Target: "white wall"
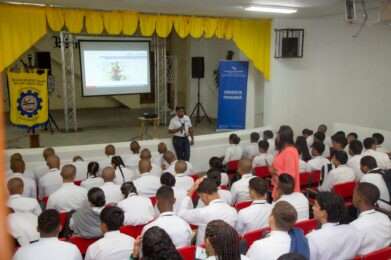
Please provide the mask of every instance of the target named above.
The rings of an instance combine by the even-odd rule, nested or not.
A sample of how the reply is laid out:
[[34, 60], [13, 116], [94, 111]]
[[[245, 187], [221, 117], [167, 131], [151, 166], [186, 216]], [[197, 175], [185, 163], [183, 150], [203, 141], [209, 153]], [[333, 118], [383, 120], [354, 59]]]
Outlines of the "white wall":
[[[358, 38], [351, 38], [357, 30], [359, 25], [350, 25], [345, 23], [342, 16], [308, 19], [276, 19], [273, 23], [274, 28], [305, 28], [304, 53], [304, 59], [285, 59], [280, 60], [272, 58], [271, 68], [271, 81], [265, 83], [265, 124], [276, 127], [281, 124], [291, 124], [297, 131], [307, 127], [315, 128], [319, 123], [325, 123], [331, 126], [335, 122], [341, 122], [373, 128], [391, 130], [391, 121], [389, 117], [391, 110], [391, 27], [383, 25], [372, 25], [366, 26]], [[274, 53], [272, 48], [272, 57]]]

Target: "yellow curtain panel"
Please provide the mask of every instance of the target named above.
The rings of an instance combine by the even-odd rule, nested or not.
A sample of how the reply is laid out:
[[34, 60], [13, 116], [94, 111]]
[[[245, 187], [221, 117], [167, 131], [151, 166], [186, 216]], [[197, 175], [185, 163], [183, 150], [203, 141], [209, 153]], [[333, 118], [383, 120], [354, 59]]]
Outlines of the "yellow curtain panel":
[[145, 14], [141, 14], [134, 12], [80, 10], [68, 9], [16, 6], [0, 4], [0, 72], [16, 60], [47, 32], [47, 27], [56, 32], [65, 29], [72, 33], [79, 33], [84, 31], [90, 34], [99, 34], [106, 33], [112, 35], [133, 35], [138, 29], [142, 36], [150, 36], [156, 33], [160, 37], [167, 38], [173, 29], [181, 39], [190, 36], [194, 38], [210, 38], [215, 37], [220, 39], [233, 40], [237, 46], [253, 63], [258, 70], [263, 73], [265, 79], [270, 80], [270, 52], [271, 30], [271, 20], [265, 19], [241, 19], [219, 18], [188, 16], [176, 16]]

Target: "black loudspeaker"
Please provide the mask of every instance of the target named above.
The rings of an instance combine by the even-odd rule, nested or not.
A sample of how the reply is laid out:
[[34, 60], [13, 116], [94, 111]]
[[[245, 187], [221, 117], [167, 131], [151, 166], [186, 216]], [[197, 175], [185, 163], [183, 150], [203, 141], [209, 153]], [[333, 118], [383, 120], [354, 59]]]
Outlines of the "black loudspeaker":
[[51, 74], [51, 59], [50, 52], [36, 52], [35, 55], [35, 67], [41, 69], [46, 69], [50, 72], [48, 73]]
[[192, 78], [204, 78], [204, 57], [192, 57]]
[[298, 55], [298, 38], [294, 37], [291, 37], [287, 38], [283, 38], [282, 41], [282, 57], [297, 57]]

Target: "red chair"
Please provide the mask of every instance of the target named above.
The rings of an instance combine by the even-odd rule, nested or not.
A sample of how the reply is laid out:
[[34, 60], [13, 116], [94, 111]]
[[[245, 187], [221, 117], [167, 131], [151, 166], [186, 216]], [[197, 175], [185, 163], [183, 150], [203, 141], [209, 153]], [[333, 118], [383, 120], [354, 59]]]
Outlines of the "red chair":
[[69, 217], [69, 213], [67, 212], [61, 212], [59, 216], [60, 218], [60, 223], [63, 228], [67, 222]]
[[190, 224], [191, 229], [193, 230], [197, 230], [198, 229], [198, 225], [196, 225]]
[[131, 236], [136, 239], [140, 234], [141, 236], [142, 230], [145, 225], [141, 225], [135, 226], [129, 225], [127, 226], [123, 226], [120, 228], [120, 232], [127, 235]]
[[242, 201], [244, 202], [239, 202], [235, 204], [235, 207], [237, 211], [241, 211], [240, 210], [247, 207], [251, 205], [252, 201]]
[[190, 176], [193, 180], [194, 182], [201, 176], [197, 175], [194, 175]]
[[387, 260], [391, 259], [391, 247], [385, 247], [387, 248], [380, 249], [363, 256], [356, 256], [354, 260]]
[[227, 164], [227, 168], [228, 174], [236, 173], [238, 169], [239, 161], [240, 160], [232, 160], [234, 161], [229, 161]]
[[194, 246], [190, 246], [179, 248], [177, 250], [180, 255], [181, 255], [183, 260], [194, 260], [196, 255], [196, 246], [192, 245]]
[[320, 178], [321, 174], [320, 171], [312, 171], [314, 172], [310, 172], [300, 173], [300, 183], [301, 189], [310, 188], [314, 188], [319, 186], [320, 182]]
[[356, 184], [356, 182], [348, 182], [344, 183], [335, 185], [334, 184], [333, 191], [344, 199], [346, 207], [347, 206], [351, 206], [352, 204], [352, 200], [353, 194]]
[[43, 198], [42, 197], [41, 201], [43, 204], [45, 208], [46, 208], [46, 207], [48, 200], [49, 197], [48, 196]]
[[270, 228], [269, 227], [265, 227], [267, 228], [259, 229], [245, 233], [243, 236], [243, 239], [246, 241], [248, 248], [257, 240], [261, 239], [262, 238], [268, 233], [270, 232]]
[[224, 190], [229, 190], [228, 186], [226, 185], [220, 185], [220, 188]]
[[153, 206], [155, 206], [157, 201], [156, 196], [151, 197], [148, 199], [150, 199]]
[[256, 167], [254, 168], [255, 174], [258, 177], [262, 178], [266, 178], [271, 177], [270, 173], [269, 168], [268, 166], [259, 166], [261, 167]]
[[316, 229], [316, 228], [318, 224], [316, 220], [314, 219], [308, 219], [310, 220], [306, 220], [298, 222], [294, 225], [296, 227], [302, 229], [305, 235], [312, 231], [312, 230]]
[[80, 186], [82, 181], [80, 180], [76, 181], [74, 181], [74, 184], [78, 186]]
[[90, 238], [90, 239], [78, 237], [77, 236], [73, 236], [69, 238], [68, 241], [69, 242], [77, 246], [80, 251], [82, 255], [85, 255], [89, 246], [99, 239], [100, 238]]

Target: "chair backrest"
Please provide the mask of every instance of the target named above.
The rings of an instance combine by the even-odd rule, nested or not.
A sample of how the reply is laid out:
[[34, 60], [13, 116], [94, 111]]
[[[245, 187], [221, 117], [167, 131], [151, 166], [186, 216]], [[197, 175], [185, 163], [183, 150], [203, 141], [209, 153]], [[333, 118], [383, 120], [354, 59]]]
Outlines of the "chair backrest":
[[196, 246], [192, 245], [194, 246], [190, 246], [179, 248], [177, 250], [180, 255], [181, 255], [183, 260], [194, 260], [196, 255]]
[[60, 223], [63, 228], [64, 228], [64, 227], [67, 222], [69, 217], [69, 213], [67, 212], [61, 212], [60, 215]]
[[227, 167], [228, 173], [232, 173], [237, 171], [238, 170], [239, 160], [232, 160], [234, 161], [230, 161], [227, 163]]
[[391, 259], [391, 246], [389, 247], [388, 247], [381, 249], [375, 251], [363, 256], [358, 256], [354, 259], [357, 260], [387, 260]]
[[82, 181], [80, 180], [76, 181], [74, 181], [74, 184], [78, 186], [80, 186]]
[[145, 225], [131, 226], [133, 225], [126, 225], [128, 226], [123, 226], [120, 228], [120, 232], [128, 235], [134, 237], [132, 238], [137, 238], [142, 232], [142, 230]]
[[248, 248], [257, 240], [261, 239], [262, 238], [269, 232], [270, 232], [270, 228], [269, 227], [265, 227], [267, 228], [259, 229], [252, 231], [248, 232], [243, 235], [243, 239], [246, 241]]
[[314, 219], [308, 219], [310, 220], [306, 220], [298, 222], [294, 225], [294, 226], [303, 230], [304, 234], [306, 234], [310, 232], [316, 228], [318, 224], [316, 220]]
[[153, 206], [155, 206], [157, 201], [156, 196], [151, 197], [148, 199], [150, 199]]
[[49, 197], [47, 196], [43, 198], [42, 198], [41, 202], [42, 202], [45, 208], [46, 208], [46, 207], [48, 200]]
[[192, 181], [195, 181], [200, 177], [197, 173], [197, 175], [193, 175], [190, 177], [194, 180]]
[[89, 246], [93, 243], [99, 239], [100, 238], [92, 238], [86, 239], [88, 238], [83, 238], [75, 236], [73, 236], [69, 238], [68, 241], [69, 242], [77, 246], [80, 251], [82, 255], [85, 255]]
[[305, 188], [316, 187], [318, 186], [320, 182], [320, 178], [321, 174], [320, 171], [315, 171], [311, 172], [308, 172], [300, 173], [300, 184], [301, 188]]
[[336, 194], [340, 195], [345, 201], [350, 200], [352, 199], [355, 186], [356, 186], [356, 182], [345, 182], [345, 183], [334, 185], [333, 190]]
[[264, 178], [272, 176], [270, 174], [269, 167], [267, 166], [259, 166], [261, 167], [256, 167], [254, 168], [255, 174], [257, 177]]
[[235, 204], [235, 207], [237, 211], [241, 211], [240, 210], [247, 207], [251, 205], [252, 201], [242, 201], [244, 202], [239, 202]]

